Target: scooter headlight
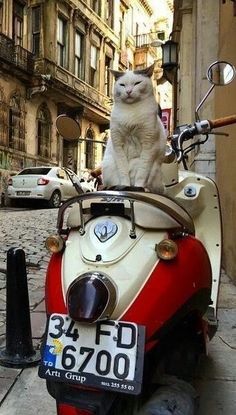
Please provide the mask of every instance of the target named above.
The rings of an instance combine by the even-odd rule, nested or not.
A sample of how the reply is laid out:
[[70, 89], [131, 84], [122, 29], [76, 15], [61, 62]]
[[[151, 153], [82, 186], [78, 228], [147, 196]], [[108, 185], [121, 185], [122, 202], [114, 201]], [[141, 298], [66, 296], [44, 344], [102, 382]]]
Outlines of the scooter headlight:
[[89, 323], [93, 323], [99, 320], [109, 318], [111, 315], [115, 307], [117, 299], [117, 291], [114, 284], [106, 274], [94, 271], [96, 272], [90, 272], [80, 275], [70, 286], [67, 293], [67, 305], [69, 314], [72, 319], [79, 322]]

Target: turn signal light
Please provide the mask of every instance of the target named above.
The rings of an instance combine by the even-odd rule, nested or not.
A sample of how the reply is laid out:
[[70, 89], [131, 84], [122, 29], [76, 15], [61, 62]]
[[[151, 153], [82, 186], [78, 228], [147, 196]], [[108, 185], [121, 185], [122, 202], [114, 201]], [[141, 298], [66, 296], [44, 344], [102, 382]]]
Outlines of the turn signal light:
[[46, 239], [45, 244], [46, 248], [52, 253], [57, 253], [61, 251], [64, 247], [64, 241], [62, 237], [58, 235], [51, 235]]
[[165, 239], [160, 242], [161, 243], [156, 244], [155, 248], [157, 255], [160, 259], [167, 260], [167, 261], [170, 260], [174, 259], [177, 256], [178, 252], [178, 247], [176, 243], [173, 240], [169, 239]]

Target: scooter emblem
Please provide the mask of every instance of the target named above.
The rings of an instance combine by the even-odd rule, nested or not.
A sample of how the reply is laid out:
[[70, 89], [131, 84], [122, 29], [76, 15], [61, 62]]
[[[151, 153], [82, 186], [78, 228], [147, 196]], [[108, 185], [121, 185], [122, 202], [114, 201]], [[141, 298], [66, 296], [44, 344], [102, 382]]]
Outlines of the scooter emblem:
[[111, 238], [117, 233], [118, 227], [115, 223], [110, 220], [108, 220], [100, 222], [95, 226], [94, 231], [94, 232], [97, 237], [100, 241], [101, 242], [105, 242]]

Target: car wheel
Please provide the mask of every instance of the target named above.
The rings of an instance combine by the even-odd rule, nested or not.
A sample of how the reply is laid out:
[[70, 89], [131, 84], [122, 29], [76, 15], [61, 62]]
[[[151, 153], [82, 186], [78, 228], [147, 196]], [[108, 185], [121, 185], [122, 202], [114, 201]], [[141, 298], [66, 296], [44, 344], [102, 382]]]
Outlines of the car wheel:
[[52, 194], [50, 199], [48, 203], [49, 205], [49, 207], [54, 208], [58, 208], [60, 206], [61, 200], [61, 195], [60, 191], [56, 190], [52, 193]]
[[10, 207], [16, 207], [17, 205], [16, 200], [12, 199], [9, 199], [7, 205]]

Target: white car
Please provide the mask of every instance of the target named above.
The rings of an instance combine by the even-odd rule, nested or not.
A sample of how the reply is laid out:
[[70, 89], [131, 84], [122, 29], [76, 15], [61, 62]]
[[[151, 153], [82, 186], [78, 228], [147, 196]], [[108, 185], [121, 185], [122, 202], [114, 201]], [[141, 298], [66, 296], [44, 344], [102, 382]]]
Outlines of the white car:
[[[18, 200], [47, 200], [49, 206], [54, 208], [59, 207], [60, 203], [78, 194], [65, 170], [59, 167], [52, 167], [34, 167], [26, 168], [14, 176], [9, 179], [7, 192], [9, 200], [14, 203]], [[85, 182], [80, 183], [80, 184], [84, 192], [91, 191]], [[74, 173], [70, 171], [76, 181], [80, 182], [79, 177]]]

